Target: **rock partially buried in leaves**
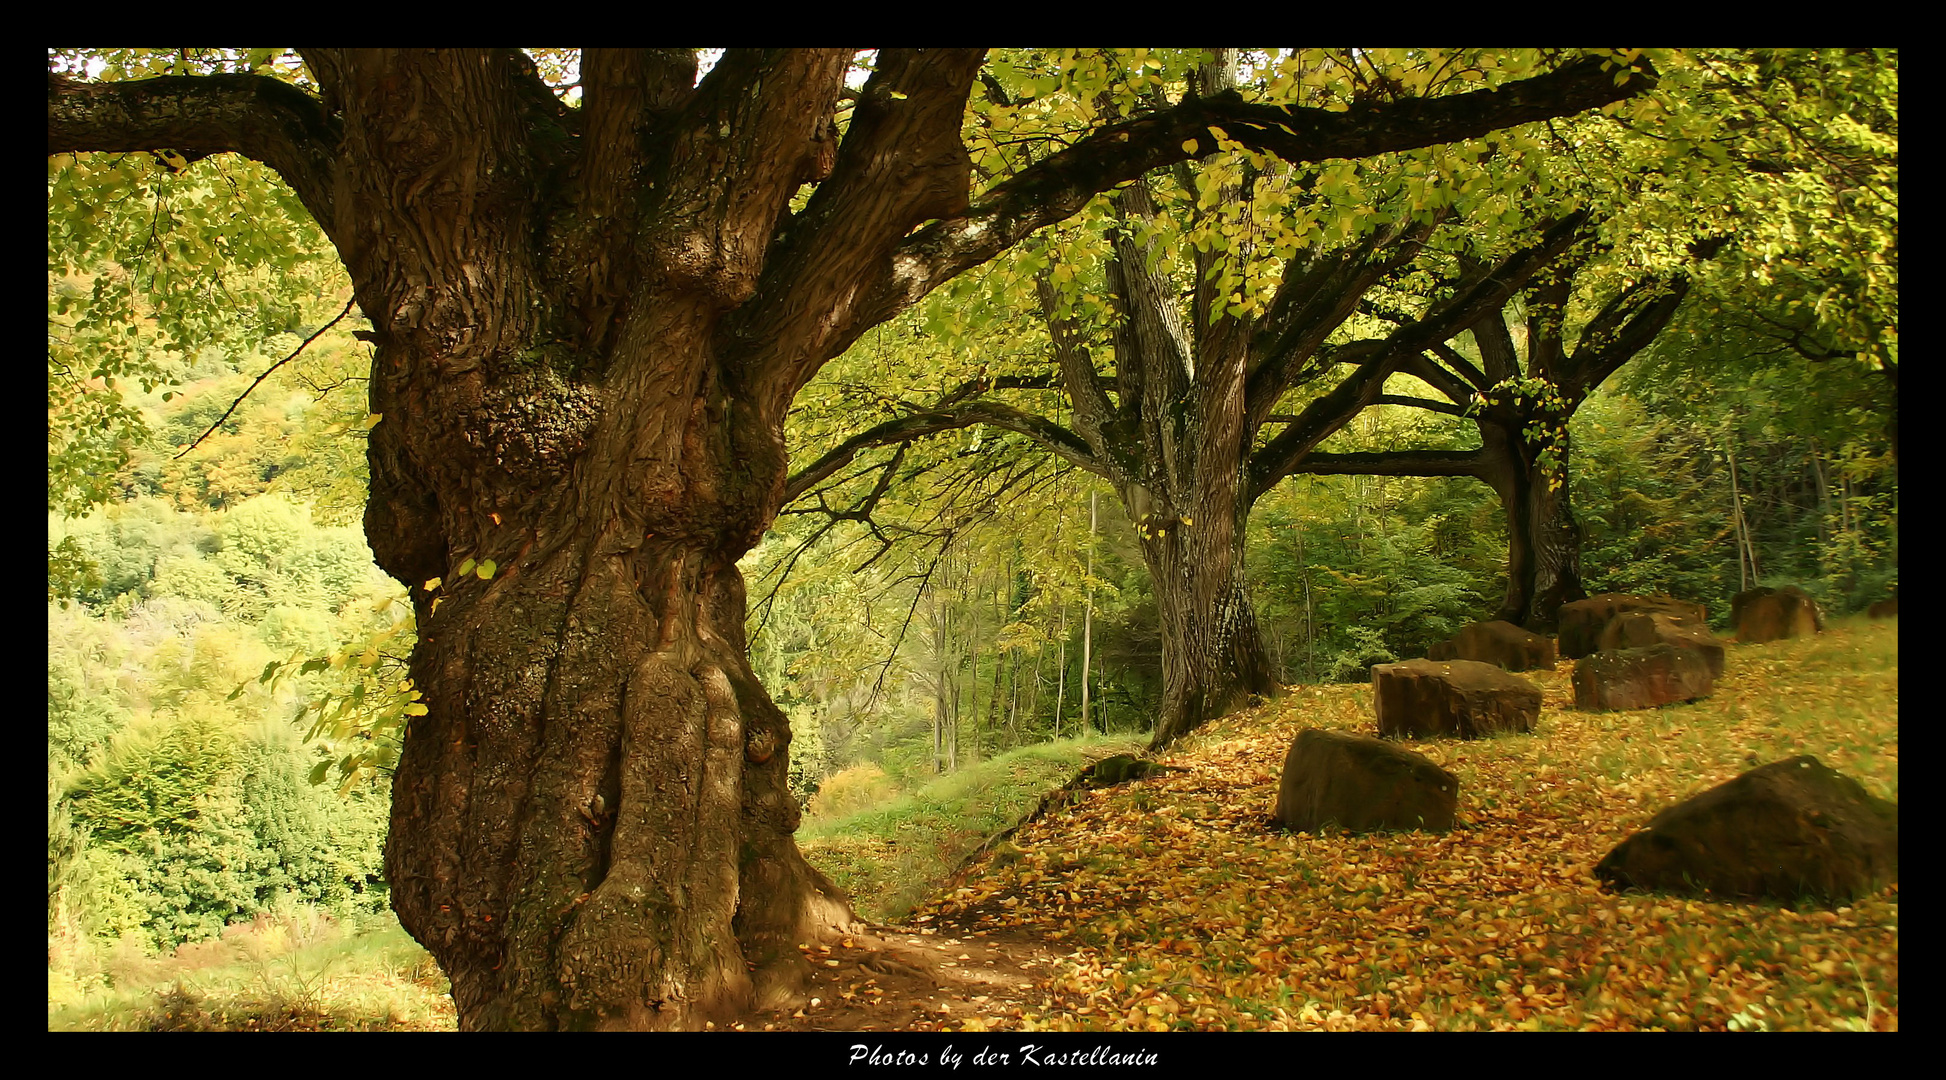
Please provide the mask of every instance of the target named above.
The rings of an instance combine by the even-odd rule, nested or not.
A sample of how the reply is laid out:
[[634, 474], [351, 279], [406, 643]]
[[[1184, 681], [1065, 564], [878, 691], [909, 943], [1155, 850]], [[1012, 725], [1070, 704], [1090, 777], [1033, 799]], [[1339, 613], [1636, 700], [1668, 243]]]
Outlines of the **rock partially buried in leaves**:
[[1724, 669], [1725, 645], [1709, 633], [1707, 626], [1690, 623], [1686, 618], [1659, 612], [1629, 612], [1612, 619], [1602, 633], [1599, 643], [1602, 651], [1649, 647], [1665, 644], [1699, 653], [1707, 662], [1712, 678], [1721, 677]]
[[1898, 612], [1898, 599], [1894, 597], [1889, 599], [1877, 602], [1871, 605], [1867, 610], [1868, 617], [1872, 619], [1897, 618]]
[[1419, 737], [1452, 736], [1474, 738], [1501, 732], [1531, 732], [1541, 705], [1541, 690], [1535, 685], [1492, 664], [1462, 660], [1441, 661], [1415, 660], [1372, 667], [1378, 730], [1381, 737]]
[[1557, 618], [1557, 647], [1560, 657], [1577, 659], [1598, 650], [1602, 632], [1615, 617], [1631, 612], [1658, 612], [1677, 617], [1694, 626], [1706, 626], [1706, 610], [1703, 605], [1659, 594], [1647, 596], [1616, 593], [1607, 593], [1561, 605]]
[[1727, 897], [1838, 902], [1867, 894], [1883, 882], [1896, 880], [1898, 856], [1898, 813], [1896, 804], [1874, 797], [1857, 782], [1824, 766], [1813, 756], [1800, 756], [1763, 766], [1658, 813], [1643, 830], [1623, 841], [1596, 865], [1595, 876], [1611, 889], [1635, 888]]
[[1644, 709], [1706, 697], [1713, 691], [1713, 679], [1708, 660], [1699, 652], [1664, 644], [1649, 647], [1598, 652], [1577, 661], [1572, 677], [1576, 709], [1591, 711]]
[[1812, 598], [1796, 585], [1779, 588], [1762, 587], [1737, 594], [1732, 599], [1732, 624], [1735, 628], [1737, 640], [1742, 643], [1759, 643], [1789, 638], [1806, 637], [1822, 631], [1821, 617]]
[[1103, 788], [1141, 779], [1164, 772], [1181, 770], [1150, 760], [1124, 754], [1101, 759], [1082, 771], [1078, 778], [1086, 787]]
[[1509, 672], [1553, 667], [1556, 657], [1554, 641], [1508, 622], [1496, 620], [1470, 624], [1450, 641], [1437, 644], [1428, 650], [1427, 659], [1437, 661], [1459, 659], [1493, 664]]
[[1458, 778], [1424, 756], [1377, 738], [1308, 728], [1297, 735], [1285, 760], [1274, 817], [1287, 828], [1299, 831], [1317, 831], [1331, 826], [1350, 832], [1420, 829], [1443, 832], [1453, 828], [1457, 802]]

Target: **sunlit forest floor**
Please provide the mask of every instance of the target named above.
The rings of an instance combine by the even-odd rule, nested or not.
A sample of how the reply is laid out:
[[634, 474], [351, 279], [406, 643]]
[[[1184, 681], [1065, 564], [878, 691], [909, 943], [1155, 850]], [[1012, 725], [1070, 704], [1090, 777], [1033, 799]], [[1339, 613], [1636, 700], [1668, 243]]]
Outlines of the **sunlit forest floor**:
[[970, 1024], [1060, 1030], [1264, 1029], [1898, 1029], [1898, 895], [1896, 885], [1836, 910], [1603, 893], [1590, 873], [1596, 861], [1660, 809], [1770, 761], [1808, 753], [1892, 801], [1898, 799], [1897, 624], [1849, 620], [1810, 640], [1730, 647], [1726, 674], [1712, 697], [1686, 706], [1605, 715], [1572, 711], [1571, 662], [1536, 675], [1545, 699], [1536, 733], [1473, 742], [1419, 741], [1410, 745], [1460, 776], [1463, 827], [1449, 834], [1293, 835], [1265, 831], [1284, 755], [1300, 727], [1373, 731], [1369, 686], [1310, 687], [1213, 725], [1161, 760], [1187, 770], [1100, 793], [1015, 835], [1018, 856], [980, 866], [964, 883], [917, 914], [971, 929], [1029, 928], [1069, 949], [1038, 1003]]
[[[1369, 685], [1306, 686], [1212, 725], [1160, 759], [1183, 770], [1076, 797], [960, 864], [1089, 760], [1127, 749], [1131, 741], [1100, 739], [1004, 757], [900, 800], [803, 830], [806, 854], [852, 892], [872, 931], [812, 952], [815, 1002], [791, 1014], [755, 1018], [745, 1028], [961, 1030], [1898, 1029], [1898, 887], [1832, 910], [1603, 892], [1590, 873], [1598, 859], [1662, 808], [1767, 762], [1808, 753], [1894, 802], [1898, 795], [1897, 626], [1841, 620], [1815, 639], [1733, 647], [1713, 697], [1686, 706], [1604, 715], [1571, 710], [1570, 662], [1532, 676], [1545, 690], [1536, 732], [1473, 742], [1422, 740], [1408, 745], [1459, 775], [1462, 827], [1449, 834], [1312, 835], [1275, 832], [1266, 827], [1286, 749], [1301, 727], [1373, 731]], [[50, 1028], [452, 1029], [452, 1009], [430, 960], [395, 927], [368, 934], [299, 919], [244, 928], [162, 960], [113, 955], [80, 972], [50, 945]]]

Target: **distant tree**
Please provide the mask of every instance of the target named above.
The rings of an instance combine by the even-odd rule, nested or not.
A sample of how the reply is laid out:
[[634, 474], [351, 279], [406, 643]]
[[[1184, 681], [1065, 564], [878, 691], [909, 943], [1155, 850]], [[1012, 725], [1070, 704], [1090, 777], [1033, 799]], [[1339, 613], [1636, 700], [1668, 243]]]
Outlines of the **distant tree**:
[[1478, 364], [1448, 341], [1435, 343], [1399, 367], [1440, 393], [1444, 400], [1394, 394], [1379, 396], [1376, 401], [1471, 418], [1482, 442], [1475, 450], [1401, 450], [1310, 454], [1292, 470], [1303, 473], [1424, 476], [1474, 476], [1495, 489], [1507, 517], [1507, 593], [1492, 618], [1551, 632], [1560, 604], [1586, 597], [1580, 573], [1581, 529], [1569, 504], [1569, 423], [1577, 408], [1621, 366], [1650, 345], [1674, 315], [1690, 290], [1687, 274], [1651, 275], [1615, 288], [1580, 326], [1568, 319], [1579, 270], [1585, 267], [1595, 245], [1584, 241], [1576, 251], [1557, 261], [1523, 297], [1524, 320], [1511, 307], [1486, 314], [1467, 327]]

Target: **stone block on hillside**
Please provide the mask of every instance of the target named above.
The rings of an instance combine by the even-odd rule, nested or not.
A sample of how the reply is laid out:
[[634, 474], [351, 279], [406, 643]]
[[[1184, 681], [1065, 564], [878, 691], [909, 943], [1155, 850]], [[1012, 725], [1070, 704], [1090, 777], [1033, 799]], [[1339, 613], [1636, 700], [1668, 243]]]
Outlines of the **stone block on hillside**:
[[1535, 684], [1487, 663], [1463, 660], [1440, 661], [1415, 660], [1372, 667], [1378, 730], [1381, 737], [1444, 737], [1475, 738], [1502, 732], [1531, 732], [1538, 715], [1542, 694]]
[[1898, 601], [1896, 597], [1877, 602], [1871, 605], [1867, 610], [1868, 617], [1873, 619], [1896, 618], [1898, 613]]
[[1431, 646], [1426, 659], [1438, 661], [1458, 659], [1493, 664], [1509, 672], [1548, 668], [1554, 665], [1556, 657], [1554, 641], [1509, 622], [1495, 620], [1468, 624], [1452, 640]]
[[1689, 625], [1706, 626], [1706, 608], [1701, 604], [1677, 599], [1661, 594], [1646, 596], [1617, 593], [1606, 593], [1561, 605], [1557, 618], [1557, 650], [1560, 657], [1577, 659], [1599, 650], [1601, 633], [1614, 617], [1629, 612], [1659, 612], [1684, 619]]
[[1808, 637], [1822, 630], [1821, 618], [1814, 600], [1798, 586], [1785, 586], [1780, 588], [1761, 587], [1737, 594], [1732, 598], [1732, 621], [1739, 643], [1759, 643], [1789, 638]]
[[1316, 831], [1332, 826], [1350, 832], [1421, 829], [1442, 832], [1454, 827], [1458, 782], [1454, 775], [1418, 753], [1372, 737], [1307, 728], [1296, 736], [1285, 760], [1274, 817], [1292, 831]]
[[1698, 699], [1711, 694], [1714, 680], [1708, 660], [1699, 652], [1662, 643], [1649, 647], [1596, 652], [1577, 661], [1572, 678], [1576, 708], [1589, 711], [1642, 709]]
[[1611, 889], [1635, 888], [1723, 897], [1839, 902], [1867, 894], [1883, 882], [1896, 880], [1898, 859], [1898, 807], [1873, 796], [1856, 781], [1828, 768], [1812, 756], [1800, 756], [1763, 766], [1657, 813], [1645, 828], [1615, 847], [1595, 868], [1596, 877]]
[[1724, 670], [1725, 645], [1710, 633], [1706, 625], [1690, 624], [1686, 618], [1659, 612], [1629, 612], [1620, 615], [1610, 621], [1600, 637], [1599, 644], [1601, 652], [1666, 644], [1697, 652], [1705, 658], [1713, 678], [1720, 678]]

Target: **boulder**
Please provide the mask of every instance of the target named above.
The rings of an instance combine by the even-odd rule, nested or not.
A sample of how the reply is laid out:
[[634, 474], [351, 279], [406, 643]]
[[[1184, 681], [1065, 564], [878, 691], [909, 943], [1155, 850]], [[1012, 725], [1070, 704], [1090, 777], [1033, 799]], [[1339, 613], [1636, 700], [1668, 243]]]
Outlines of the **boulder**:
[[1350, 832], [1420, 829], [1443, 832], [1454, 826], [1458, 786], [1457, 777], [1420, 754], [1374, 737], [1309, 728], [1298, 733], [1286, 757], [1273, 816], [1290, 830], [1318, 831], [1330, 825]]
[[1609, 621], [1599, 640], [1600, 651], [1610, 651], [1666, 644], [1698, 652], [1707, 661], [1712, 677], [1721, 677], [1724, 669], [1725, 645], [1709, 632], [1706, 625], [1690, 624], [1686, 618], [1659, 612], [1626, 612]]
[[1659, 612], [1684, 619], [1689, 625], [1703, 626], [1707, 625], [1706, 610], [1703, 605], [1659, 594], [1649, 596], [1615, 593], [1607, 593], [1561, 605], [1557, 618], [1557, 649], [1560, 657], [1577, 659], [1598, 650], [1601, 633], [1614, 617], [1629, 612]]
[[1809, 595], [1795, 585], [1778, 588], [1761, 587], [1737, 594], [1732, 599], [1732, 620], [1738, 642], [1755, 643], [1806, 636], [1822, 631], [1821, 619], [1815, 603]]
[[1713, 691], [1713, 674], [1708, 660], [1697, 651], [1664, 644], [1647, 647], [1596, 652], [1577, 661], [1572, 676], [1576, 708], [1589, 711], [1642, 709], [1705, 697]]
[[1553, 667], [1556, 658], [1554, 641], [1508, 622], [1496, 620], [1469, 624], [1449, 641], [1436, 644], [1428, 650], [1426, 659], [1440, 661], [1457, 659], [1489, 663], [1508, 671], [1520, 671]]
[[1656, 814], [1646, 829], [1627, 838], [1599, 862], [1594, 874], [1611, 889], [1637, 888], [1732, 897], [1835, 902], [1856, 898], [1897, 877], [1898, 806], [1873, 796], [1856, 781], [1823, 766], [1814, 756], [1800, 756], [1762, 766]]
[[1898, 613], [1898, 601], [1896, 597], [1877, 602], [1871, 605], [1867, 610], [1868, 617], [1872, 619], [1896, 618]]
[[1531, 732], [1541, 706], [1541, 690], [1534, 684], [1491, 664], [1464, 660], [1445, 661], [1413, 660], [1372, 667], [1378, 728], [1382, 737], [1417, 737], [1450, 736], [1473, 738], [1505, 731]]

